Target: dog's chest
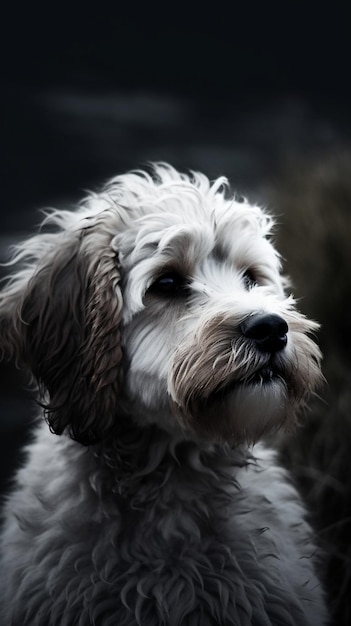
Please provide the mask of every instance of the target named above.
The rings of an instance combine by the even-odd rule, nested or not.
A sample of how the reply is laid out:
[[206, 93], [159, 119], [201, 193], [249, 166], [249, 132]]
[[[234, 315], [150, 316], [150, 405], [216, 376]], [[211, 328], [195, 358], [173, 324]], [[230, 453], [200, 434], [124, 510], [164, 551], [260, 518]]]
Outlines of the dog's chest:
[[94, 551], [101, 555], [100, 563], [94, 562], [97, 569], [95, 584], [101, 584], [101, 571], [107, 587], [101, 591], [101, 601], [107, 602], [106, 593], [110, 594], [111, 609], [123, 612], [129, 607], [138, 607], [146, 615], [156, 613], [161, 621], [144, 623], [186, 624], [191, 615], [202, 615], [201, 624], [251, 624], [262, 625], [267, 623], [267, 599], [275, 597], [274, 607], [270, 609], [280, 624], [291, 624], [288, 607], [292, 603], [285, 578], [286, 564], [281, 561], [283, 554], [275, 538], [275, 524], [281, 525], [278, 517], [273, 513], [268, 497], [253, 487], [254, 480], [246, 477], [245, 489], [236, 481], [244, 470], [234, 470], [221, 480], [213, 474], [197, 477], [185, 469], [179, 468], [163, 481], [148, 478], [141, 481], [139, 490], [123, 501], [119, 501], [114, 533], [109, 521], [101, 534], [114, 548]]
[[[307, 546], [307, 534], [294, 490], [290, 490], [280, 471], [267, 468], [228, 466], [221, 470], [201, 463], [199, 455], [190, 463], [157, 464], [154, 470], [141, 472], [127, 489], [120, 489], [111, 471], [92, 461], [92, 457], [82, 451], [78, 459], [74, 444], [66, 442], [66, 457], [74, 453], [79, 472], [71, 473], [72, 463], [58, 464], [61, 454], [46, 472], [37, 473], [35, 493], [41, 498], [31, 500], [30, 524], [20, 527], [17, 522], [9, 526], [6, 541], [9, 551], [6, 579], [21, 586], [21, 597], [32, 597], [22, 605], [16, 605], [16, 623], [25, 623], [23, 615], [30, 615], [38, 626], [50, 624], [63, 626], [97, 624], [142, 624], [148, 626], [212, 625], [265, 626], [278, 623], [287, 626], [308, 623], [297, 600], [297, 588], [307, 599], [316, 583], [309, 559], [303, 558], [302, 546]], [[23, 519], [25, 495], [14, 495], [11, 504], [19, 519]], [[61, 500], [59, 504], [52, 487], [60, 469]], [[15, 557], [25, 548], [26, 569]], [[24, 483], [29, 473], [23, 471], [21, 477]], [[33, 585], [40, 593], [32, 594]], [[301, 621], [295, 616], [301, 612]]]

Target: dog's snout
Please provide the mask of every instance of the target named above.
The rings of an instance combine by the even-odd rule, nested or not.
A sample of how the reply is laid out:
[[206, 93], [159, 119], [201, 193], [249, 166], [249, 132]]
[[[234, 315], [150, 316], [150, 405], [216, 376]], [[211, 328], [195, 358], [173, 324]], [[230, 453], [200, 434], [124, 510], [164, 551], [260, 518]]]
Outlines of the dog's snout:
[[256, 314], [249, 317], [242, 323], [240, 328], [242, 333], [245, 337], [253, 340], [261, 351], [274, 353], [281, 350], [287, 345], [287, 338], [288, 326], [285, 320], [279, 316], [274, 314]]

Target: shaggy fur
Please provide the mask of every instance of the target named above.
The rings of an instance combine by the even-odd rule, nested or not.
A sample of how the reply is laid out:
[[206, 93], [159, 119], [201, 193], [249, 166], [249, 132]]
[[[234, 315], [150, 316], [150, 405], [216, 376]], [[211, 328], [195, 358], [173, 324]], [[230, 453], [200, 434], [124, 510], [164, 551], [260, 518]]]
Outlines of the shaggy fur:
[[0, 296], [0, 351], [30, 369], [37, 383], [47, 423], [39, 424], [24, 467], [17, 473], [16, 484], [5, 505], [1, 549], [1, 623], [8, 625], [163, 625], [322, 626], [326, 621], [324, 598], [315, 570], [315, 544], [299, 497], [271, 450], [256, 441], [268, 432], [296, 426], [298, 412], [320, 379], [320, 352], [309, 336], [318, 326], [297, 312], [293, 298], [285, 295], [278, 256], [269, 239], [273, 220], [259, 208], [229, 196], [224, 177], [211, 184], [203, 174], [183, 175], [160, 163], [151, 174], [136, 171], [113, 179], [100, 194], [90, 196], [74, 211], [55, 211], [47, 217], [40, 233], [17, 248], [13, 263], [23, 263]]

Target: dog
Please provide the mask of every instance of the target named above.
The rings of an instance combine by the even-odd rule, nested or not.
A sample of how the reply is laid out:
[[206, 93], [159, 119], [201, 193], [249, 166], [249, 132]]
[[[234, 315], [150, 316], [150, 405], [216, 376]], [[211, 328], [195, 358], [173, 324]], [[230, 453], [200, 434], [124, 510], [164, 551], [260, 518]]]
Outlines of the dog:
[[47, 212], [40, 232], [17, 247], [11, 263], [19, 265], [0, 295], [0, 352], [31, 372], [45, 419], [40, 419], [4, 507], [1, 541], [1, 624], [47, 626], [124, 625], [321, 626], [327, 622], [327, 607], [318, 573], [320, 555], [301, 500], [286, 471], [279, 464], [265, 437], [281, 428], [294, 430], [306, 401], [321, 380], [320, 351], [311, 337], [319, 326], [298, 312], [292, 295], [286, 295], [287, 281], [281, 274], [281, 260], [271, 241], [274, 218], [261, 208], [233, 195], [224, 176], [212, 182], [200, 172], [181, 174], [165, 163], [157, 163], [148, 171], [133, 171], [110, 180], [100, 192], [90, 194], [76, 209]]

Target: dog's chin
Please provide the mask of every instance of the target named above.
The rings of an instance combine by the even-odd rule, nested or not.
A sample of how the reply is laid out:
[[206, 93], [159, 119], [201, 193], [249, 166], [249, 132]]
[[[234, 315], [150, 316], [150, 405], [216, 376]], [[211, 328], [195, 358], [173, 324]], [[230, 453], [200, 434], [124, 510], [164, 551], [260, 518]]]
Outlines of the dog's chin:
[[188, 429], [200, 437], [211, 441], [228, 442], [232, 444], [249, 443], [254, 443], [263, 436], [282, 427], [290, 428], [294, 425], [296, 404], [289, 395], [288, 388], [283, 378], [275, 374], [268, 368], [243, 381], [234, 381], [214, 392], [208, 398], [198, 398], [190, 403], [185, 411], [179, 411], [179, 406], [176, 410], [176, 415], [184, 429]]

